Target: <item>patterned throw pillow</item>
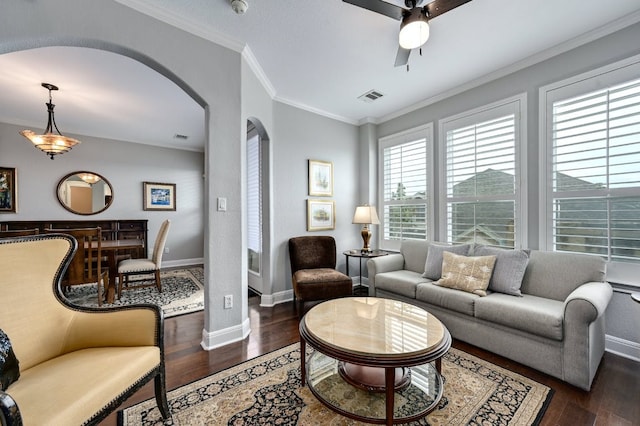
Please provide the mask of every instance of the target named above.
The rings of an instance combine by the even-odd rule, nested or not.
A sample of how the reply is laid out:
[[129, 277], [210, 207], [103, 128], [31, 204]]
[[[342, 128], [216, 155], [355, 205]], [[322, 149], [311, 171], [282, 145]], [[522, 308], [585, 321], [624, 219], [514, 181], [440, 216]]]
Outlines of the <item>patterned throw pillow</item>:
[[493, 270], [496, 260], [496, 256], [480, 256], [470, 257], [459, 255], [449, 252], [443, 252], [442, 277], [434, 283], [440, 286], [464, 291], [482, 296], [486, 296], [486, 292]]
[[8, 386], [19, 378], [19, 364], [17, 358], [16, 358], [8, 337], [0, 328], [0, 390], [6, 390]]

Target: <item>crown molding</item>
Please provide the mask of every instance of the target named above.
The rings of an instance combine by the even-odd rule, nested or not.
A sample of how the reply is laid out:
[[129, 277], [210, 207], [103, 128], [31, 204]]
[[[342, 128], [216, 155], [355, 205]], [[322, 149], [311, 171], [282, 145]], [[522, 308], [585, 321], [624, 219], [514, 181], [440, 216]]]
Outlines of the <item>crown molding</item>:
[[632, 25], [640, 22], [640, 10], [621, 18], [613, 21], [560, 44], [526, 58], [462, 85], [429, 98], [395, 112], [377, 118], [376, 124], [380, 124], [459, 94], [526, 68], [596, 40]]
[[335, 114], [313, 107], [283, 97], [277, 96], [272, 100], [292, 106], [296, 108], [300, 109], [319, 115], [332, 119], [356, 126], [359, 125], [359, 121], [355, 120]]
[[118, 3], [170, 25], [217, 44], [234, 51], [238, 52], [242, 52], [245, 47], [245, 44], [233, 38], [227, 36], [208, 27], [199, 24], [192, 20], [177, 16], [165, 8], [158, 5], [149, 0], [114, 0]]
[[273, 100], [276, 96], [276, 91], [263, 69], [255, 57], [252, 51], [248, 45], [246, 45], [242, 52], [242, 56], [245, 60], [248, 65], [269, 95]]

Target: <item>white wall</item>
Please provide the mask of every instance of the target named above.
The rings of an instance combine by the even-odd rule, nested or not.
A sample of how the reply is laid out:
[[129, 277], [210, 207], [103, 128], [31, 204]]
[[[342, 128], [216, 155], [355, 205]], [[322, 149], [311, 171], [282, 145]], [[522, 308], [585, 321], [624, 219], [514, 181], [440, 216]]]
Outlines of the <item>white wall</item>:
[[[0, 221], [29, 220], [52, 220], [148, 219], [149, 257], [161, 222], [169, 218], [173, 223], [166, 243], [170, 250], [162, 259], [168, 265], [202, 263], [203, 253], [203, 207], [204, 185], [203, 181], [204, 157], [203, 153], [155, 147], [127, 142], [75, 135], [82, 143], [74, 148], [69, 153], [58, 156], [53, 160], [34, 147], [32, 143], [18, 133], [23, 127], [0, 122], [0, 167], [16, 167], [18, 179], [18, 212], [0, 214]], [[91, 171], [101, 175], [109, 181], [113, 189], [113, 203], [105, 212], [90, 216], [76, 215], [63, 208], [56, 197], [56, 190], [59, 180], [69, 173], [83, 170]], [[177, 211], [143, 211], [143, 181], [176, 183]]]

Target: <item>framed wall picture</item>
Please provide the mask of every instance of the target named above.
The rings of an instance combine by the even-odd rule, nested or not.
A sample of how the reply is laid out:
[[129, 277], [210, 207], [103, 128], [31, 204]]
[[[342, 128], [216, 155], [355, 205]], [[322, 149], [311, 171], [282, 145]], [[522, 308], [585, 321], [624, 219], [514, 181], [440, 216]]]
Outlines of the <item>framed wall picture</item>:
[[307, 231], [331, 230], [335, 229], [335, 202], [328, 200], [313, 200], [309, 199], [307, 202]]
[[333, 166], [331, 162], [312, 160], [308, 160], [308, 164], [309, 196], [333, 196]]
[[0, 167], [0, 213], [17, 213], [17, 192], [16, 169], [14, 168]]
[[143, 182], [143, 210], [172, 211], [176, 211], [176, 184], [166, 183]]

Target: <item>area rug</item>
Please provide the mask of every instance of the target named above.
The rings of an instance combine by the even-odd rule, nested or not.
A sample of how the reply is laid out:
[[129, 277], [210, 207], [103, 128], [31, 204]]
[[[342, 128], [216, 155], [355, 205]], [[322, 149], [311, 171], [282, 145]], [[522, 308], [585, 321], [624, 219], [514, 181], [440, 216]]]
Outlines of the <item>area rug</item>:
[[[165, 318], [197, 311], [204, 309], [204, 279], [202, 266], [184, 269], [161, 271], [162, 293], [158, 292], [155, 286], [132, 289], [123, 291], [121, 298], [116, 300], [112, 305], [104, 304], [102, 306], [120, 306], [141, 303], [151, 303], [159, 305], [163, 310]], [[72, 303], [82, 306], [88, 306], [97, 307], [97, 286], [92, 284], [71, 287], [68, 292], [67, 297]], [[149, 283], [155, 283], [152, 278]], [[132, 279], [139, 278], [132, 275]]]
[[[118, 421], [121, 426], [156, 425], [291, 425], [346, 426], [365, 425], [335, 413], [327, 408], [314, 397], [307, 387], [301, 387], [299, 344], [294, 344], [170, 391], [168, 396], [173, 418], [163, 423], [154, 398], [118, 412]], [[443, 357], [444, 394], [437, 408], [425, 418], [410, 425], [538, 425], [551, 399], [553, 392], [549, 387], [453, 348]], [[353, 398], [352, 394], [345, 393], [342, 397]]]

